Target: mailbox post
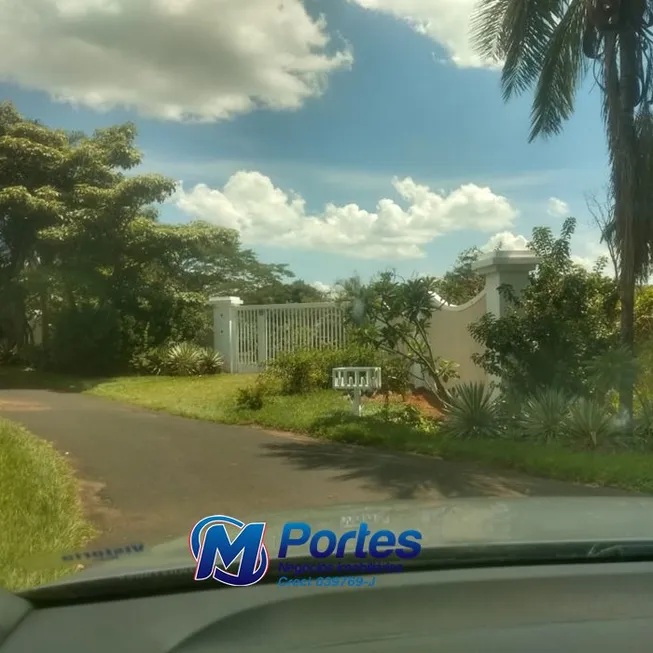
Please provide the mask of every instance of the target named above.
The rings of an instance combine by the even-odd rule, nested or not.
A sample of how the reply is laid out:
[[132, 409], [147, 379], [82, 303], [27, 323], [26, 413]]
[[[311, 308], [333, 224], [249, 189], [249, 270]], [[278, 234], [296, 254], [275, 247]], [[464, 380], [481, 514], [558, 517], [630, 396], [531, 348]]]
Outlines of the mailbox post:
[[352, 393], [352, 407], [354, 415], [360, 416], [362, 412], [361, 399], [362, 392], [374, 391], [381, 388], [381, 367], [342, 367], [332, 369], [332, 381], [333, 389], [350, 393]]

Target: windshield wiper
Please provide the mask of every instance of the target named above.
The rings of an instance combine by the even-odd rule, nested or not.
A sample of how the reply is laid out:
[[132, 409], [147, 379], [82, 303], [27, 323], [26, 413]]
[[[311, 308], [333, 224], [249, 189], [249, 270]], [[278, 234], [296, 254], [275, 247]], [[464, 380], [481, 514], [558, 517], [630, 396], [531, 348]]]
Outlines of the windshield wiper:
[[[419, 557], [408, 560], [391, 555], [383, 561], [401, 566], [404, 573], [470, 568], [570, 564], [584, 564], [627, 561], [653, 561], [653, 540], [609, 540], [600, 542], [592, 541], [556, 541], [537, 543], [505, 543], [424, 547]], [[198, 582], [194, 579], [195, 565], [176, 568], [143, 570], [109, 577], [75, 579], [74, 575], [65, 582], [24, 591], [18, 594], [38, 606], [89, 602], [100, 600], [204, 590], [227, 590], [231, 588], [216, 582]], [[313, 571], [316, 561], [309, 556], [270, 560], [270, 569], [260, 584], [273, 584], [288, 573], [286, 568], [290, 563], [296, 570], [292, 575], [297, 578], [317, 576], [344, 576], [367, 574], [357, 569], [357, 564], [366, 562], [351, 552], [338, 560], [338, 564], [351, 565], [351, 570]], [[370, 570], [367, 575], [396, 575], [397, 572], [378, 573]], [[299, 571], [303, 567], [307, 568], [305, 572]]]

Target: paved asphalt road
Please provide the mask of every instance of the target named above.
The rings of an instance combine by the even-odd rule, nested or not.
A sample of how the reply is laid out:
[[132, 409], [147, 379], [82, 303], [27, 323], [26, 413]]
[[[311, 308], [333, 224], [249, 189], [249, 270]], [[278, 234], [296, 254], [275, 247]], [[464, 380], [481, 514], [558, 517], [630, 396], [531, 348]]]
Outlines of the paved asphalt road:
[[253, 513], [362, 502], [448, 497], [506, 496], [625, 495], [622, 491], [592, 488], [530, 477], [471, 464], [454, 462], [414, 455], [379, 453], [369, 449], [330, 444], [254, 428], [222, 425], [175, 417], [85, 395], [37, 390], [0, 390], [0, 415], [19, 422], [69, 456], [82, 481], [88, 514], [102, 531], [97, 544], [116, 545], [137, 541], [152, 545], [187, 534], [197, 519], [216, 513], [245, 517]]

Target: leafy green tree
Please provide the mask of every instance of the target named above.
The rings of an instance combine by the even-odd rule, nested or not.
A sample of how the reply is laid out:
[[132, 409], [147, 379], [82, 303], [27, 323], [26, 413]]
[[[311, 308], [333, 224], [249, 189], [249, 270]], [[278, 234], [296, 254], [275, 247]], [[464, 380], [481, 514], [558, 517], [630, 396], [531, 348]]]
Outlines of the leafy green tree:
[[549, 228], [534, 229], [530, 246], [541, 261], [525, 289], [517, 296], [509, 285], [500, 289], [512, 309], [500, 318], [488, 313], [470, 327], [471, 334], [485, 349], [473, 359], [488, 372], [502, 380], [508, 393], [531, 394], [543, 388], [552, 388], [579, 395], [588, 393], [587, 363], [616, 345], [618, 341], [618, 295], [616, 282], [602, 273], [607, 262], [602, 258], [591, 272], [572, 262], [569, 243], [575, 229], [575, 219], [569, 218], [564, 223], [560, 237], [555, 238]]
[[452, 270], [445, 273], [443, 277], [435, 280], [435, 288], [438, 295], [449, 304], [460, 305], [470, 301], [482, 291], [485, 283], [484, 278], [472, 269], [472, 265], [478, 258], [481, 252], [479, 248], [473, 247], [465, 250], [459, 255]]
[[292, 275], [285, 266], [260, 264], [253, 252], [242, 249], [237, 232], [201, 222], [179, 225], [160, 224], [156, 207], [173, 193], [175, 182], [160, 175], [134, 175], [132, 169], [141, 162], [141, 154], [135, 146], [136, 128], [129, 123], [98, 130], [92, 135], [53, 129], [23, 118], [11, 104], [0, 104], [0, 325], [0, 336], [9, 347], [20, 348], [31, 341], [30, 324], [41, 322], [45, 358], [58, 369], [97, 374], [123, 370], [136, 353], [172, 341], [202, 340], [210, 326], [209, 295], [242, 293], [247, 289], [266, 287]]
[[[637, 281], [648, 276], [653, 238], [653, 185], [649, 182], [653, 169], [653, 124], [650, 111], [653, 89], [649, 68], [653, 49], [649, 29], [653, 22], [653, 0], [480, 0], [472, 22], [473, 39], [481, 55], [501, 63], [503, 92], [505, 100], [534, 86], [530, 140], [559, 133], [574, 111], [576, 94], [593, 65], [594, 74], [602, 93], [603, 109], [611, 167], [611, 189], [614, 200], [614, 237], [619, 257], [620, 329], [622, 344], [632, 352], [634, 341], [634, 300]], [[633, 388], [624, 386], [620, 393], [621, 405], [632, 415]]]
[[398, 357], [421, 370], [428, 389], [443, 402], [448, 398], [447, 382], [457, 376], [456, 365], [436, 355], [431, 345], [430, 332], [433, 315], [437, 309], [434, 300], [436, 280], [430, 276], [404, 280], [391, 270], [380, 274], [365, 286], [357, 276], [341, 281], [338, 285], [340, 289], [339, 301], [343, 307], [354, 341], [361, 345], [391, 356]]
[[300, 279], [289, 283], [283, 283], [280, 281], [275, 281], [265, 286], [244, 292], [241, 297], [246, 304], [275, 304], [298, 303], [325, 302], [327, 298], [323, 292], [311, 285]]

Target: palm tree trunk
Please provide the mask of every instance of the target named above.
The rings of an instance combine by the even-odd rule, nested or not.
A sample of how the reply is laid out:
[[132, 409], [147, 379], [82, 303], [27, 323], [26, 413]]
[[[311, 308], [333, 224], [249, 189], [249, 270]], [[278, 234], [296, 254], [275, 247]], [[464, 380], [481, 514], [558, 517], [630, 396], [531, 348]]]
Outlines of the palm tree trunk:
[[[615, 195], [615, 216], [619, 242], [621, 267], [619, 281], [619, 288], [621, 304], [620, 323], [621, 344], [634, 354], [634, 319], [635, 289], [638, 272], [636, 267], [634, 223], [637, 193], [637, 139], [635, 125], [635, 111], [638, 85], [637, 72], [637, 46], [636, 35], [632, 29], [626, 28], [619, 35], [619, 66], [618, 79], [613, 91], [607, 88], [611, 97], [608, 101], [612, 115], [610, 140], [613, 168], [613, 180]], [[632, 380], [626, 378], [620, 388], [620, 403], [622, 410], [632, 417], [634, 390]], [[612, 56], [613, 62], [616, 74], [616, 57]]]

